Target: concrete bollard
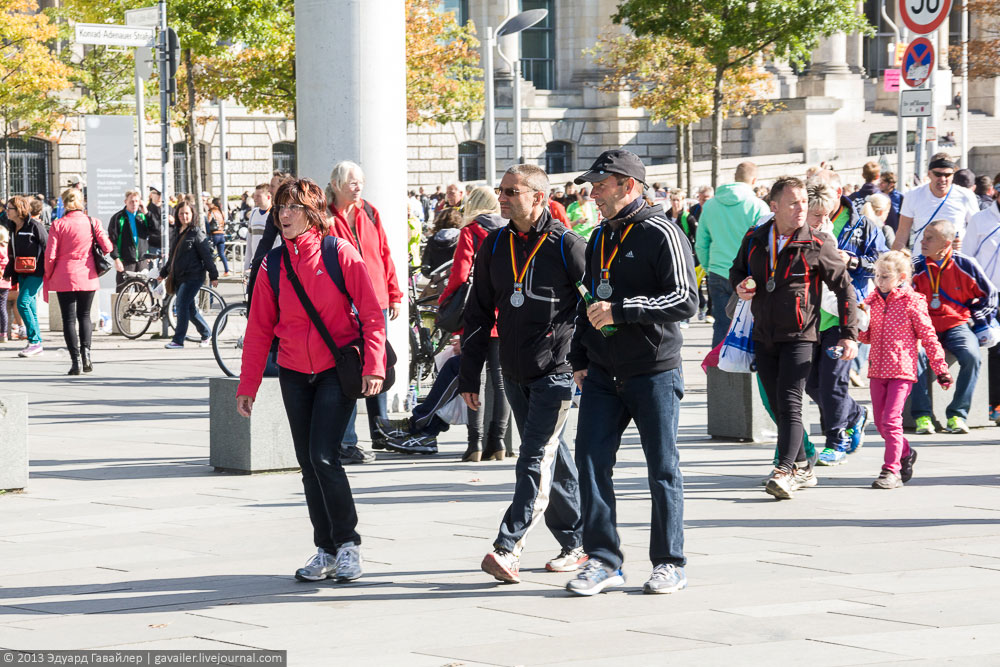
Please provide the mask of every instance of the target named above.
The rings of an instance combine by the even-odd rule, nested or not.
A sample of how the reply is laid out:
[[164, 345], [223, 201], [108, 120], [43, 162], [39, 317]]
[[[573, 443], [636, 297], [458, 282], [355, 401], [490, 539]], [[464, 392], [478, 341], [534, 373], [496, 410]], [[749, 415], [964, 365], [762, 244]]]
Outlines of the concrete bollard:
[[708, 434], [714, 438], [757, 442], [774, 440], [776, 436], [776, 427], [764, 408], [760, 395], [756, 374], [745, 374], [729, 373], [713, 367], [708, 369], [707, 390]]
[[238, 378], [213, 377], [209, 379], [210, 385], [210, 463], [217, 471], [249, 474], [280, 471], [293, 471], [299, 468], [295, 455], [291, 434], [277, 378], [265, 378], [260, 387], [250, 418], [243, 418], [236, 410], [236, 390], [239, 382]]
[[0, 399], [0, 491], [21, 491], [27, 486], [28, 478], [28, 405], [27, 394], [1, 394]]
[[[988, 348], [979, 348], [981, 362], [977, 381], [966, 421], [969, 426], [975, 428], [995, 425], [989, 418], [989, 391]], [[939, 430], [943, 429], [947, 422], [946, 408], [956, 394], [954, 385], [947, 391], [943, 390], [932, 377], [929, 378], [930, 398], [933, 413], [932, 418]], [[912, 390], [903, 411], [903, 429], [915, 430], [915, 420], [911, 414]], [[946, 360], [953, 379], [957, 381], [959, 366], [956, 359], [951, 353], [946, 351]]]
[[[63, 322], [57, 296], [55, 292], [50, 292], [48, 306], [49, 322], [48, 331], [62, 333], [63, 329]], [[96, 298], [92, 301], [90, 315], [91, 323], [96, 331], [98, 322], [98, 309], [96, 304], [97, 300]]]

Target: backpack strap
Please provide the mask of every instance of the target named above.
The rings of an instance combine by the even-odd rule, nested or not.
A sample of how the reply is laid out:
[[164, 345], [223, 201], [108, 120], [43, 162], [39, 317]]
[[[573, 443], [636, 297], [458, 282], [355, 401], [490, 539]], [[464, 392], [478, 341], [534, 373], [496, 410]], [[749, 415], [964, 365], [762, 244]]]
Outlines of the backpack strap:
[[321, 250], [322, 259], [327, 272], [337, 288], [343, 294], [353, 303], [351, 296], [346, 287], [346, 283], [339, 260], [339, 247], [338, 238], [333, 236], [327, 236], [322, 239]]
[[375, 212], [373, 207], [371, 205], [367, 200], [363, 200], [363, 209], [369, 219], [374, 226], [376, 223]]
[[281, 249], [285, 246], [282, 243], [281, 245], [269, 251], [266, 256], [266, 260], [267, 266], [266, 271], [276, 303], [278, 303], [279, 288], [280, 282], [280, 268], [282, 257]]

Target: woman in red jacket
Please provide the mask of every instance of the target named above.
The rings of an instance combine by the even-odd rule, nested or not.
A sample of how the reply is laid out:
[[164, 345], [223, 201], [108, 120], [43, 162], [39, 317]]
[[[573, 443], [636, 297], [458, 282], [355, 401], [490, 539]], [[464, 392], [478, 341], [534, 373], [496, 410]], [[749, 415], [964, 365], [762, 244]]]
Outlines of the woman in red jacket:
[[[278, 271], [278, 295], [273, 292], [271, 280], [256, 280], [243, 350], [241, 378], [237, 393], [237, 409], [245, 418], [250, 416], [273, 338], [278, 337], [279, 382], [303, 482], [317, 552], [295, 575], [298, 580], [316, 581], [335, 577], [339, 582], [360, 578], [362, 571], [356, 510], [349, 483], [339, 457], [340, 445], [355, 402], [343, 395], [333, 355], [302, 304], [285, 270], [288, 261], [337, 346], [345, 345], [359, 337], [359, 320], [364, 344], [363, 386], [366, 397], [379, 394], [385, 375], [385, 324], [366, 266], [352, 245], [338, 238], [338, 257], [350, 301], [334, 284], [326, 271], [321, 252], [322, 238], [329, 233], [324, 192], [310, 179], [284, 181], [273, 199], [285, 248], [280, 266], [269, 267], [266, 257], [260, 270]], [[352, 314], [351, 299], [359, 314]]]
[[[53, 291], [57, 293], [62, 319], [64, 337], [71, 360], [71, 367], [67, 375], [79, 375], [81, 371], [80, 363], [82, 355], [82, 371], [87, 374], [93, 370], [90, 351], [92, 328], [90, 313], [94, 295], [100, 284], [92, 251], [95, 240], [104, 252], [111, 253], [113, 246], [102, 224], [84, 213], [83, 193], [75, 188], [69, 188], [61, 195], [67, 213], [52, 223], [45, 252], [45, 267], [44, 284], [47, 292]], [[120, 271], [121, 260], [114, 260]]]
[[[331, 234], [351, 243], [359, 253], [366, 267], [383, 313], [389, 319], [395, 320], [399, 314], [402, 297], [383, 225], [378, 210], [360, 197], [364, 186], [364, 174], [359, 165], [349, 161], [341, 161], [333, 168], [327, 193], [330, 200], [329, 209], [333, 217]], [[360, 447], [355, 428], [356, 408], [345, 434], [342, 456], [345, 463], [372, 463], [375, 459], [374, 454]], [[385, 449], [384, 440], [376, 425], [376, 417], [387, 417], [386, 394], [379, 394], [366, 399], [369, 427], [374, 449]]]

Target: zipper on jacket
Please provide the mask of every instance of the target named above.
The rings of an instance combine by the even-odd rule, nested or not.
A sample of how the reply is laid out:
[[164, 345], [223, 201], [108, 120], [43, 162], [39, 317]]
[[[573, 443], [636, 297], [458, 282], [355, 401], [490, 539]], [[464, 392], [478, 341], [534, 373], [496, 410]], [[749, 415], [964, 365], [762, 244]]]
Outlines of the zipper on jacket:
[[[314, 381], [316, 374], [315, 369], [315, 365], [312, 358], [309, 342], [310, 336], [314, 328], [311, 319], [307, 316], [307, 334], [305, 342], [305, 348], [309, 362], [310, 370], [312, 377], [310, 383]], [[292, 245], [297, 258], [300, 254], [297, 245], [297, 239], [292, 241]]]
[[803, 328], [803, 319], [800, 307], [801, 307], [801, 300], [799, 296], [796, 296], [796, 316], [800, 333]]

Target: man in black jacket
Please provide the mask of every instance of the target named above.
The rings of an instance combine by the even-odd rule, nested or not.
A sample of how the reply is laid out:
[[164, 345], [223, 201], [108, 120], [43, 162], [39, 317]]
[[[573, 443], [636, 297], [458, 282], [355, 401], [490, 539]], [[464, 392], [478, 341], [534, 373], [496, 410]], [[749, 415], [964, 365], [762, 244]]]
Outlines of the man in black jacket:
[[140, 259], [147, 247], [147, 240], [150, 236], [151, 226], [148, 218], [142, 209], [141, 194], [134, 189], [125, 193], [125, 207], [111, 216], [108, 227], [108, 235], [113, 245], [111, 255], [114, 260], [120, 260], [121, 268], [116, 264], [116, 286], [120, 288], [125, 279], [125, 272], [135, 272], [140, 270]]
[[576, 319], [576, 330], [570, 357], [576, 382], [582, 388], [576, 444], [584, 522], [583, 543], [589, 560], [578, 576], [566, 584], [569, 591], [579, 595], [594, 595], [608, 587], [623, 584], [622, 555], [617, 528], [612, 471], [623, 432], [632, 419], [636, 423], [647, 465], [652, 507], [649, 556], [655, 569], [643, 589], [646, 593], [670, 593], [685, 587], [683, 540], [683, 486], [676, 443], [680, 401], [683, 396], [679, 323], [697, 313], [698, 295], [691, 246], [680, 227], [669, 223], [660, 205], [648, 206], [642, 197], [646, 169], [636, 155], [623, 149], [605, 151], [576, 183], [593, 182], [592, 194], [605, 220], [587, 243], [584, 285], [598, 300], [589, 305], [580, 303]]
[[536, 166], [519, 164], [508, 168], [498, 189], [502, 217], [511, 220], [508, 225], [485, 236], [475, 261], [472, 289], [465, 309], [459, 389], [470, 410], [479, 410], [480, 373], [487, 355], [491, 330], [496, 323], [505, 389], [521, 438], [513, 500], [504, 517], [493, 549], [482, 561], [481, 569], [503, 582], [519, 583], [519, 560], [528, 531], [543, 519], [561, 546], [561, 552], [545, 565], [551, 571], [573, 571], [586, 559], [581, 548], [582, 527], [576, 467], [563, 435], [572, 400], [572, 374], [567, 360], [577, 299], [575, 284], [582, 278], [585, 241], [549, 215], [548, 206], [549, 179], [543, 170]]

